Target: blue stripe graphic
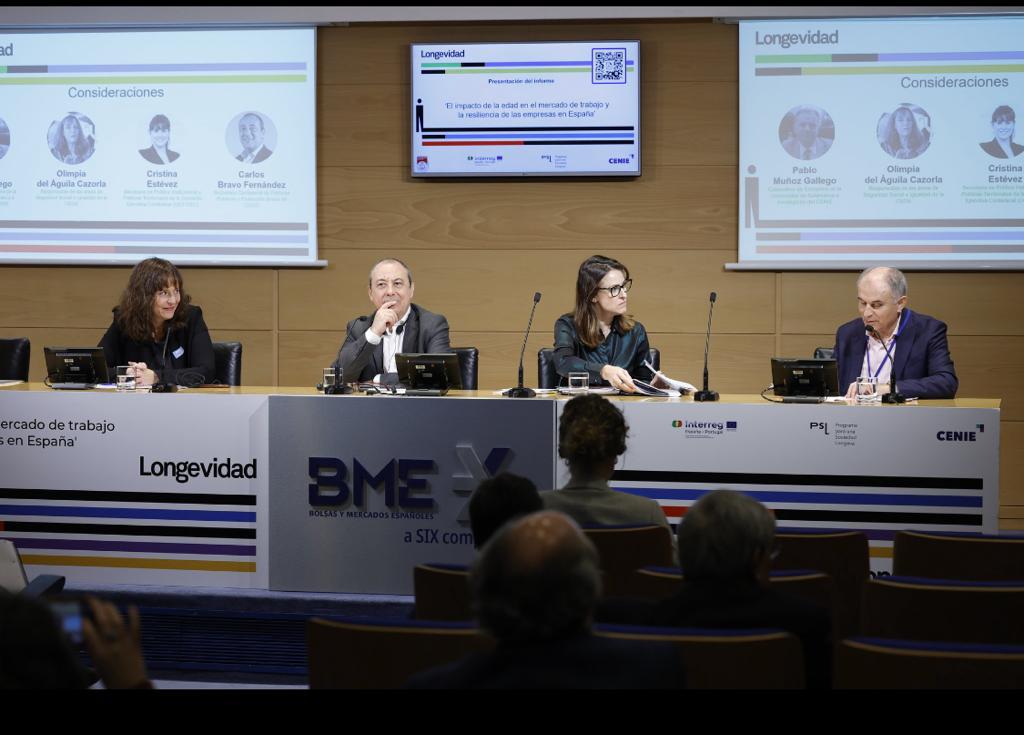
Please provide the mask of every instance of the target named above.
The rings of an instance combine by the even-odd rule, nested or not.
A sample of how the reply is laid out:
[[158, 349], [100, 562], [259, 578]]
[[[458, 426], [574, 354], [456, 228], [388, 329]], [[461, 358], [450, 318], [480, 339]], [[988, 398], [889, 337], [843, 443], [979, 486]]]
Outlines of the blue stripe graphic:
[[23, 505], [0, 505], [0, 515], [25, 516], [66, 516], [135, 519], [184, 520], [234, 522], [256, 522], [256, 512], [155, 509], [88, 507], [39, 506]]
[[[949, 507], [983, 508], [982, 497], [960, 496], [868, 494], [859, 493], [796, 492], [751, 491], [743, 490], [746, 495], [765, 503], [810, 503], [844, 505], [899, 505]], [[696, 500], [711, 491], [703, 489], [687, 489], [615, 487], [613, 489], [626, 493], [654, 499], [689, 500]]]

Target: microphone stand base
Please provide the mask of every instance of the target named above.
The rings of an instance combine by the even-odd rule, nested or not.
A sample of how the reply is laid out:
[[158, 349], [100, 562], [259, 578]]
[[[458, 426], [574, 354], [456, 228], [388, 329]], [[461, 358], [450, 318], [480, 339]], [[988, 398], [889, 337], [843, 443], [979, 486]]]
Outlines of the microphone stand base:
[[503, 396], [511, 398], [531, 398], [536, 396], [536, 392], [532, 389], [520, 386], [518, 387], [511, 388], [503, 392]]
[[702, 390], [694, 393], [693, 396], [693, 401], [698, 402], [711, 402], [720, 400], [718, 392], [709, 390]]
[[891, 404], [902, 404], [906, 403], [906, 396], [900, 393], [890, 393], [883, 395], [881, 399], [882, 403]]

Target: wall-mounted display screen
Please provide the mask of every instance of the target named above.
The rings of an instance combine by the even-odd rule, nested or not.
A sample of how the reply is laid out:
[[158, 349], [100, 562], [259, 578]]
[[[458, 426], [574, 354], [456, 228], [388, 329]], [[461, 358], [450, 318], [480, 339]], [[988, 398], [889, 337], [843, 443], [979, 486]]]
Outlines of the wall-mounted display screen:
[[597, 41], [589, 42], [415, 44], [411, 46], [412, 80], [412, 169], [412, 176], [636, 176], [640, 175], [639, 41]]
[[739, 267], [793, 268], [862, 267], [881, 263], [912, 268], [1024, 268], [1024, 142], [1016, 131], [1016, 115], [1024, 115], [1024, 17], [950, 18], [829, 19], [744, 22], [740, 25]]
[[306, 29], [126, 31], [41, 33], [0, 31], [0, 263], [133, 263], [153, 255], [179, 264], [306, 265], [316, 262], [315, 30]]

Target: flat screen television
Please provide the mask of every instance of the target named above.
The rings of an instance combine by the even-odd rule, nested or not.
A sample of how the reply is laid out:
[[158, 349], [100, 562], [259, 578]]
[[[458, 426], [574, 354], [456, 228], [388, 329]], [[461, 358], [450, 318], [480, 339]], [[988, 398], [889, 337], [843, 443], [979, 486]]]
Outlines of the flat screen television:
[[835, 359], [825, 359], [771, 358], [774, 392], [776, 396], [792, 397], [797, 396], [818, 397], [839, 396], [837, 364]]
[[640, 176], [640, 66], [638, 41], [603, 40], [587, 42], [453, 43], [411, 44], [411, 172], [414, 177], [463, 176]]

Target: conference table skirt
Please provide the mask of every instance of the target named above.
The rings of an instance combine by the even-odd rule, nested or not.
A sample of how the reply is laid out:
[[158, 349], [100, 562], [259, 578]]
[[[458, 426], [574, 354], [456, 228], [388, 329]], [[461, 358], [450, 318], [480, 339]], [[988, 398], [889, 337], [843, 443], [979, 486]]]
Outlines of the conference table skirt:
[[[422, 562], [468, 563], [475, 553], [467, 515], [468, 498], [480, 480], [506, 470], [531, 478], [542, 491], [563, 485], [568, 473], [556, 455], [557, 424], [566, 396], [511, 400], [490, 391], [455, 391], [445, 397], [323, 396], [308, 388], [234, 388], [183, 390], [173, 394], [121, 393], [106, 390], [55, 391], [36, 383], [0, 388], [0, 537], [14, 540], [30, 574], [59, 573], [75, 584], [153, 584], [360, 593], [411, 594], [413, 565]], [[688, 398], [613, 397], [630, 426], [628, 445], [611, 482], [614, 489], [656, 499], [675, 525], [698, 498], [718, 486], [745, 491], [774, 510], [780, 528], [861, 529], [869, 536], [874, 571], [890, 571], [893, 534], [903, 528], [994, 533], [997, 528], [999, 468], [999, 400], [922, 401], [916, 405], [776, 404], [751, 395], [726, 395], [717, 403], [695, 403]]]

